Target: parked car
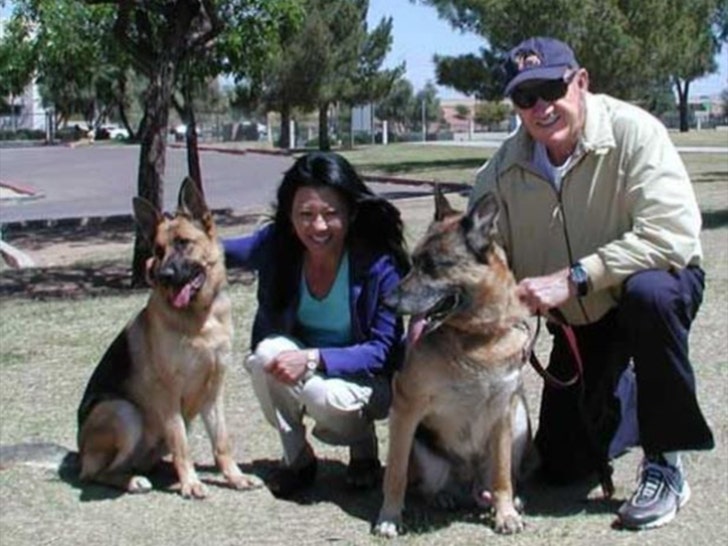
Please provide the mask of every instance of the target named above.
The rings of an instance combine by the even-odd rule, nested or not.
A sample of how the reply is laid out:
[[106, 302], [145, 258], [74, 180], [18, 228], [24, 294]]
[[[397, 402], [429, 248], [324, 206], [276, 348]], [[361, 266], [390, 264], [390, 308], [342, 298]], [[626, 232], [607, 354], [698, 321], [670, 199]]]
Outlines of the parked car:
[[110, 139], [115, 140], [127, 140], [130, 136], [127, 129], [115, 124], [105, 124], [100, 126], [96, 129], [95, 138], [98, 140]]
[[[171, 129], [170, 133], [174, 136], [176, 141], [182, 141], [185, 139], [187, 132], [187, 126], [184, 124], [180, 124]], [[195, 127], [195, 131], [199, 138], [201, 134], [201, 130], [199, 125]]]

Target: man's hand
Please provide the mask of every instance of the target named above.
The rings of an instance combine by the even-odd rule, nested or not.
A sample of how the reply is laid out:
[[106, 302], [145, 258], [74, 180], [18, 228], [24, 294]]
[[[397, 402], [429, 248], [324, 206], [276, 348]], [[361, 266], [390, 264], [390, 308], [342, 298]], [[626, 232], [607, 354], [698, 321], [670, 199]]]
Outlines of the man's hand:
[[533, 313], [545, 314], [549, 309], [560, 306], [570, 298], [575, 296], [575, 288], [569, 280], [569, 268], [565, 268], [550, 275], [539, 277], [524, 278], [518, 285], [517, 290], [518, 297], [529, 309]]

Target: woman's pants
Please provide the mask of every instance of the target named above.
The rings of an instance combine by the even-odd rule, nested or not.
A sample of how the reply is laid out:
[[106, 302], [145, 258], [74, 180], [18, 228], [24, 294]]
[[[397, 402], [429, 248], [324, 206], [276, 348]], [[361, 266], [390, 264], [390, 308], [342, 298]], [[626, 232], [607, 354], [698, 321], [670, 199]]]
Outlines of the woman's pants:
[[280, 336], [267, 338], [261, 341], [244, 363], [250, 374], [254, 391], [267, 421], [278, 431], [282, 444], [284, 462], [288, 467], [306, 463], [298, 457], [310, 457], [303, 418], [307, 414], [314, 422], [313, 435], [327, 444], [349, 446], [351, 459], [377, 458], [378, 452], [373, 417], [384, 417], [388, 412], [390, 383], [388, 378], [382, 377], [330, 378], [321, 373], [316, 373], [294, 385], [285, 384], [276, 379], [264, 369], [265, 365], [283, 351], [300, 349], [299, 345], [288, 337]]

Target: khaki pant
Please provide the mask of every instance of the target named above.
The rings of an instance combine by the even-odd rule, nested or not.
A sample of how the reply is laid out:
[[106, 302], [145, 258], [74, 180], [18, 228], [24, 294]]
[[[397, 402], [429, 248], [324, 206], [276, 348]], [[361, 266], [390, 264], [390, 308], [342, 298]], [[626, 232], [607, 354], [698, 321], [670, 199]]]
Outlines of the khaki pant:
[[282, 444], [284, 461], [287, 466], [298, 466], [297, 461], [300, 456], [306, 456], [307, 441], [303, 417], [307, 414], [315, 423], [312, 433], [315, 437], [327, 444], [349, 446], [352, 459], [376, 458], [378, 454], [374, 423], [370, 416], [383, 416], [387, 414], [390, 397], [390, 382], [388, 378], [374, 377], [330, 378], [318, 372], [294, 385], [281, 383], [266, 371], [263, 367], [281, 352], [300, 349], [299, 345], [290, 338], [279, 336], [267, 338], [260, 342], [253, 353], [246, 359], [245, 366], [250, 374], [254, 391], [266, 419], [279, 433]]

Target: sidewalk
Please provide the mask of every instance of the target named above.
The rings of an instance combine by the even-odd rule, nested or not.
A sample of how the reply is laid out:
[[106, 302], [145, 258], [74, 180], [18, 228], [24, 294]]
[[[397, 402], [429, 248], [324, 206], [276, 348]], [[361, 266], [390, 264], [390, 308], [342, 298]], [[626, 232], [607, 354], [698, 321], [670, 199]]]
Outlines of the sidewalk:
[[23, 187], [5, 182], [0, 179], [0, 202], [8, 202], [39, 198], [43, 197], [43, 194], [38, 192], [34, 189], [29, 187]]

